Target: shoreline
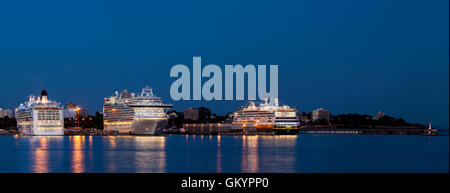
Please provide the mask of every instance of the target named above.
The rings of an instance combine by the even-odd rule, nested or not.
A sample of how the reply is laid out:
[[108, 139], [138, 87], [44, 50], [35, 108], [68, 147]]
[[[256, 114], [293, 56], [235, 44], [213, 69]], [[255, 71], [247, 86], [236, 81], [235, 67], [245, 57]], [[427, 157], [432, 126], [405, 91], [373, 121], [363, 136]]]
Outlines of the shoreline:
[[[180, 135], [196, 136], [254, 136], [258, 135], [263, 136], [286, 136], [309, 135], [408, 135], [431, 136], [440, 136], [439, 130], [434, 130], [430, 133], [427, 133], [426, 130], [419, 130], [397, 129], [333, 129], [316, 129], [302, 130], [301, 128], [298, 134], [288, 134], [284, 135], [276, 134], [273, 132], [236, 132], [202, 133], [191, 133], [169, 132], [162, 133], [154, 135], [148, 135], [151, 136]], [[114, 134], [103, 132], [87, 133], [89, 132], [66, 132], [63, 136], [135, 136], [137, 135], [123, 134]], [[21, 135], [18, 131], [12, 131], [6, 130], [8, 131], [0, 132], [0, 135]]]

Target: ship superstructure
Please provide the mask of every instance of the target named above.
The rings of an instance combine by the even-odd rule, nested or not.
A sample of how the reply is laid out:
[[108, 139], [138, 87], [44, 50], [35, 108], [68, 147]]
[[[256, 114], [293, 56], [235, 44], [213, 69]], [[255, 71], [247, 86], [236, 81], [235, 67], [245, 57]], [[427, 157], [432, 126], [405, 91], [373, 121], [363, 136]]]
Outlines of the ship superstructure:
[[250, 102], [248, 106], [240, 108], [234, 113], [233, 124], [238, 125], [244, 128], [249, 127], [253, 127], [261, 131], [265, 130], [268, 131], [275, 131], [275, 133], [284, 134], [294, 134], [298, 133], [300, 124], [297, 114], [297, 110], [286, 105], [279, 105], [278, 98], [274, 98], [269, 102], [267, 97], [264, 102], [265, 103], [257, 104], [254, 102]]
[[63, 112], [63, 108], [60, 103], [53, 101], [49, 100], [47, 92], [44, 88], [41, 93], [40, 97], [30, 96], [28, 102], [22, 103], [19, 107], [15, 109], [16, 117], [18, 128], [20, 132], [26, 135], [40, 135], [45, 136], [64, 135], [64, 127]]
[[168, 117], [166, 114], [167, 110], [173, 107], [173, 105], [165, 104], [162, 103], [162, 99], [154, 95], [152, 89], [146, 86], [139, 95], [130, 92], [126, 89], [120, 93], [116, 91], [114, 96], [108, 97], [104, 99], [103, 115], [104, 123], [104, 130], [108, 132], [115, 132], [121, 134], [146, 135], [151, 135], [156, 134], [156, 132], [163, 129], [167, 125]]

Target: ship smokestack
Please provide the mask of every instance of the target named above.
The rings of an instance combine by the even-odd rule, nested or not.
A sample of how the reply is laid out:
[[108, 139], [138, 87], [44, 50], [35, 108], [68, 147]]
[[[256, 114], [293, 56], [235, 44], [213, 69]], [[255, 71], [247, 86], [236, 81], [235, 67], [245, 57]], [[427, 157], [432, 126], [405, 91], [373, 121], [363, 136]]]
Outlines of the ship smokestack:
[[41, 92], [40, 98], [42, 103], [48, 103], [48, 94], [46, 90], [47, 89], [43, 89]]

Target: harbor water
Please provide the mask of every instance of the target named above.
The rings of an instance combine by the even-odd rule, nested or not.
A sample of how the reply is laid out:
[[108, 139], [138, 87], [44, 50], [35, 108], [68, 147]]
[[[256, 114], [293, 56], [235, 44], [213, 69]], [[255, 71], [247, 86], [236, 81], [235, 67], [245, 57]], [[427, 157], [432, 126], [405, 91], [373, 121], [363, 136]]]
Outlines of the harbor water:
[[61, 173], [190, 173], [211, 173], [298, 173], [361, 173], [365, 172], [376, 173], [408, 173], [429, 172], [434, 173], [449, 172], [449, 136], [385, 135], [317, 135], [308, 134], [295, 136], [188, 136], [182, 135], [160, 136], [56, 136], [52, 137], [34, 136], [0, 135], [0, 173], [44, 173], [48, 172]]

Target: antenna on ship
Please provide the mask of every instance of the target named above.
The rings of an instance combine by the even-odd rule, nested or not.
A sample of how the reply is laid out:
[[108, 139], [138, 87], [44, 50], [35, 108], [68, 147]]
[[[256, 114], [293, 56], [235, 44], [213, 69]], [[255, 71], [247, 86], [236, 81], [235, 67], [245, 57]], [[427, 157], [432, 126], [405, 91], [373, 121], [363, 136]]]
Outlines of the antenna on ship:
[[145, 86], [142, 90], [141, 96], [154, 96], [153, 93], [153, 89], [151, 87], [147, 86]]
[[274, 105], [275, 106], [279, 106], [279, 101], [278, 97], [271, 97], [269, 103], [270, 104]]
[[30, 95], [29, 98], [29, 102], [34, 102], [35, 98], [35, 96], [34, 95]]

